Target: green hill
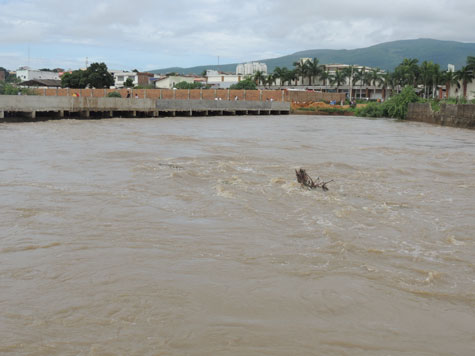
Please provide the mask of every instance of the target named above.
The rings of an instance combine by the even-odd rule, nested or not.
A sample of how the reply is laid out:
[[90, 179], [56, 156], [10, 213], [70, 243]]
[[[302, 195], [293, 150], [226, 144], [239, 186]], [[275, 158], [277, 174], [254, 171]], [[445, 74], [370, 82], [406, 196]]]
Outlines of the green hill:
[[[421, 62], [425, 60], [434, 62], [440, 65], [443, 70], [447, 69], [447, 64], [454, 64], [457, 70], [466, 63], [467, 56], [475, 56], [475, 43], [466, 43], [451, 41], [443, 41], [431, 39], [418, 39], [414, 40], [405, 40], [389, 42], [384, 43], [365, 48], [349, 50], [338, 50], [320, 49], [300, 51], [286, 56], [276, 58], [260, 60], [259, 61], [267, 64], [269, 72], [272, 72], [276, 66], [282, 67], [293, 68], [292, 64], [300, 58], [307, 57], [312, 58], [317, 57], [322, 64], [329, 64], [333, 63], [344, 64], [354, 64], [380, 68], [391, 71], [406, 58], [417, 58]], [[186, 74], [200, 74], [207, 69], [213, 69], [228, 72], [234, 72], [238, 63], [234, 63], [217, 66], [217, 65], [200, 66], [187, 68], [174, 67], [154, 70], [153, 73], [165, 73], [174, 72]]]

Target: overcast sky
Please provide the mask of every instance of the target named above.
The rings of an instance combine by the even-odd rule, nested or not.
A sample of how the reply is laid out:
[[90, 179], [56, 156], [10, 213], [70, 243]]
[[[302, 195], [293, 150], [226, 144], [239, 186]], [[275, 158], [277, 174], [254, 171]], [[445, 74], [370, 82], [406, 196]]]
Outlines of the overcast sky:
[[349, 49], [365, 47], [383, 42], [402, 39], [429, 38], [475, 43], [475, 0], [338, 0], [108, 0], [0, 0], [0, 66], [13, 69], [29, 64], [32, 68], [57, 67], [76, 69], [85, 66], [86, 56], [90, 62], [105, 62], [110, 69], [147, 70], [175, 66], [187, 67], [209, 64], [226, 63], [242, 62], [282, 56], [305, 49]]

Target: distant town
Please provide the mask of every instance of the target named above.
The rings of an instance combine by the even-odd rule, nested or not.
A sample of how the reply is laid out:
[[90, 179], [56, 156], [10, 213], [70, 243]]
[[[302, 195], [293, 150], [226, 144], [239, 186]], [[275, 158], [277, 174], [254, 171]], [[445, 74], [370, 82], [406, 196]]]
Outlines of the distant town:
[[[456, 71], [454, 66], [449, 64], [447, 70], [442, 70], [439, 65], [426, 61], [419, 63], [417, 59], [405, 59], [392, 73], [372, 67], [346, 64], [321, 64], [317, 58], [301, 58], [293, 64], [293, 69], [276, 67], [272, 73], [268, 73], [266, 63], [253, 62], [238, 64], [234, 73], [208, 69], [197, 75], [186, 75], [175, 73], [158, 74], [146, 72], [108, 69], [104, 63], [94, 63], [86, 68], [73, 71], [60, 68], [50, 69], [34, 69], [27, 67], [22, 67], [15, 71], [10, 71], [0, 67], [0, 81], [11, 83], [19, 88], [94, 88], [185, 89], [196, 89], [200, 88], [217, 89], [278, 89], [346, 93], [348, 98], [358, 100], [383, 101], [394, 94], [399, 92], [407, 85], [413, 86], [420, 97], [437, 99], [458, 98], [469, 100], [475, 99], [474, 67], [474, 57], [467, 57], [467, 65]], [[86, 78], [88, 72], [93, 74]], [[89, 79], [94, 76], [95, 80]]]

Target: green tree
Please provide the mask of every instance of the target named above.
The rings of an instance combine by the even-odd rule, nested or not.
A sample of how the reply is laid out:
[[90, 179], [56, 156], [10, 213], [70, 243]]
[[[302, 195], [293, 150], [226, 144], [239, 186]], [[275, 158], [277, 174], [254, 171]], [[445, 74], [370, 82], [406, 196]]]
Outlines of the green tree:
[[104, 63], [92, 63], [85, 72], [86, 80], [86, 85], [93, 88], [108, 88], [114, 85], [114, 77], [108, 71], [107, 65]]
[[346, 77], [344, 72], [340, 70], [337, 69], [330, 77], [330, 82], [332, 85], [336, 85], [336, 91], [339, 92], [339, 87], [344, 84], [346, 83]]
[[132, 78], [127, 78], [127, 79], [124, 83], [124, 87], [130, 88], [134, 87], [134, 82]]
[[314, 57], [313, 60], [307, 60], [304, 64], [304, 74], [308, 77], [309, 85], [310, 87], [312, 84], [312, 78], [319, 77], [322, 73], [324, 70], [324, 66], [320, 65], [319, 62], [318, 58]]
[[450, 90], [453, 84], [459, 87], [460, 88], [459, 82], [456, 76], [456, 73], [452, 71], [445, 71], [443, 77], [443, 81], [445, 82], [446, 88], [446, 94], [447, 98], [448, 98], [450, 94]]
[[230, 86], [230, 89], [243, 90], [243, 89], [248, 90], [256, 90], [257, 88], [256, 84], [253, 79], [247, 78], [249, 79], [245, 79], [237, 83]]
[[300, 60], [293, 63], [294, 69], [295, 72], [298, 77], [302, 77], [302, 85], [303, 83], [303, 79], [305, 75], [305, 63], [304, 63]]
[[88, 87], [93, 88], [108, 88], [114, 85], [114, 79], [112, 75], [108, 72], [107, 67], [105, 63], [93, 63], [84, 71], [80, 70], [76, 70], [70, 73], [66, 73], [62, 75], [61, 81], [62, 87], [77, 88], [84, 88]]
[[321, 73], [319, 77], [323, 82], [323, 86], [326, 86], [331, 76], [330, 75], [329, 71], [328, 71], [324, 68]]
[[356, 86], [357, 84], [359, 87], [359, 92], [360, 94], [359, 96], [361, 99], [362, 95], [362, 91], [363, 81], [365, 69], [364, 67], [354, 71], [353, 76], [353, 82], [352, 84]]
[[471, 83], [475, 77], [474, 73], [469, 66], [465, 66], [460, 69], [460, 70], [456, 72], [456, 78], [460, 81], [462, 82], [463, 90], [463, 96], [466, 100], [467, 91], [467, 87], [468, 83]]
[[414, 59], [414, 58], [411, 59], [405, 58], [401, 64], [398, 66], [402, 68], [401, 69], [404, 75], [405, 80], [404, 84], [407, 85], [412, 85], [414, 88], [417, 84], [417, 83], [419, 76], [419, 72], [420, 72], [418, 64], [418, 59]]
[[87, 84], [86, 81], [85, 71], [80, 70], [76, 70], [69, 73], [64, 73], [62, 77], [61, 78], [61, 83], [62, 87], [67, 88], [65, 87], [72, 88], [85, 88]]
[[266, 78], [264, 72], [260, 71], [256, 71], [253, 77], [257, 85], [263, 84], [265, 82]]
[[386, 73], [382, 73], [379, 80], [379, 84], [382, 88], [383, 93], [382, 94], [382, 98], [385, 99], [386, 99], [387, 95], [387, 90], [388, 88], [392, 88], [393, 82], [393, 74], [389, 72], [384, 72]]
[[414, 88], [411, 86], [406, 86], [399, 95], [394, 96], [383, 104], [385, 115], [386, 116], [394, 118], [405, 119], [407, 112], [409, 104], [410, 103], [418, 102], [419, 100]]
[[289, 69], [285, 67], [281, 68], [277, 66], [274, 70], [274, 72], [275, 78], [280, 80], [280, 84], [281, 86], [285, 85], [285, 83], [289, 84], [292, 79], [295, 78], [296, 74], [294, 71], [290, 71]]
[[372, 68], [369, 72], [369, 83], [374, 87], [373, 92], [375, 95], [376, 91], [376, 86], [380, 83], [382, 74], [379, 68]]

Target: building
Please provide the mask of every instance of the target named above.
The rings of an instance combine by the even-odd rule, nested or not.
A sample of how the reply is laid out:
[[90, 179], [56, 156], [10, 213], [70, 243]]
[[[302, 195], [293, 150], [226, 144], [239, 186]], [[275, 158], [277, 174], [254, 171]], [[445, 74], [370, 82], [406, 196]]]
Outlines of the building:
[[60, 76], [59, 73], [50, 71], [45, 71], [26, 69], [20, 69], [22, 70], [17, 70], [16, 75], [21, 81], [38, 80], [36, 79], [60, 80]]
[[195, 83], [197, 78], [193, 76], [176, 76], [173, 75], [169, 76], [163, 76], [158, 78], [154, 78], [153, 80], [155, 88], [166, 89], [171, 89], [175, 87], [175, 85], [181, 82], [191, 83]]
[[257, 71], [260, 71], [267, 75], [267, 65], [264, 63], [252, 62], [248, 62], [250, 63], [246, 63], [237, 65], [236, 70], [236, 75], [250, 75], [250, 76], [254, 75]]
[[230, 87], [231, 85], [236, 84], [242, 80], [245, 79], [243, 75], [233, 74], [221, 72], [214, 70], [206, 70], [206, 84], [210, 85], [216, 88], [226, 89]]
[[116, 88], [121, 88], [125, 86], [125, 82], [129, 79], [131, 79], [134, 86], [145, 86], [151, 84], [151, 78], [154, 78], [154, 74], [150, 73], [142, 72], [136, 72], [122, 71], [118, 70], [109, 72], [113, 75]]
[[5, 81], [6, 79], [6, 72], [2, 71], [0, 71], [0, 81]]

